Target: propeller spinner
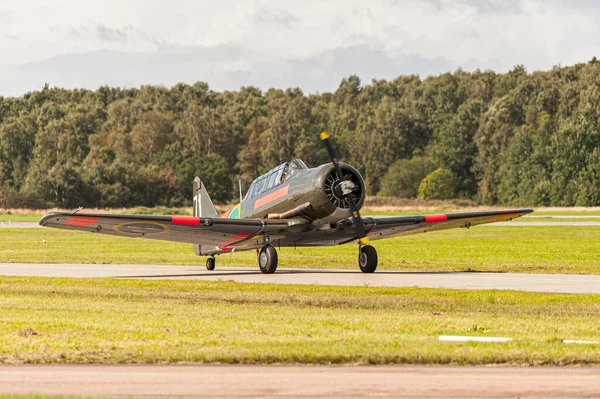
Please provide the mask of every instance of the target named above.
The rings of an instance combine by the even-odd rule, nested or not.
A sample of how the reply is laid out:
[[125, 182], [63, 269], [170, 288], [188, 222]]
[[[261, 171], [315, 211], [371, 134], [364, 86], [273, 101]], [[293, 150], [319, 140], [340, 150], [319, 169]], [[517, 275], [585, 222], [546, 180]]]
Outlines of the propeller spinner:
[[337, 187], [342, 196], [347, 202], [356, 226], [359, 237], [360, 244], [365, 245], [369, 242], [365, 229], [363, 221], [361, 217], [354, 198], [351, 194], [356, 187], [354, 182], [353, 182], [345, 177], [338, 163], [335, 151], [329, 139], [329, 134], [323, 131], [320, 135], [320, 139], [325, 143], [328, 152], [334, 166], [340, 182]]

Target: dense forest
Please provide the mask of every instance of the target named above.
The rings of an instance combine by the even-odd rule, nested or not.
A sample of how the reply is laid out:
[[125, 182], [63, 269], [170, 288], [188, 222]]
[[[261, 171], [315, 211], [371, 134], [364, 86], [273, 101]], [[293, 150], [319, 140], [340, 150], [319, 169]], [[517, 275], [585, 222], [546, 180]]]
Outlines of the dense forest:
[[306, 94], [297, 89], [263, 91], [248, 86], [234, 92], [213, 92], [205, 82], [192, 85], [179, 84], [171, 88], [146, 86], [136, 89], [101, 87], [95, 91], [46, 88], [17, 98], [0, 98], [0, 207], [78, 207], [173, 206], [190, 205], [193, 176], [201, 176], [215, 202], [226, 202], [236, 198], [238, 178], [246, 187], [259, 174], [296, 156], [312, 167], [327, 161], [326, 151], [317, 137], [322, 130], [330, 132], [340, 159], [357, 167], [366, 179], [369, 195], [433, 198], [468, 198], [484, 204], [580, 206], [600, 205], [600, 63], [595, 58], [588, 63], [529, 74], [521, 65], [504, 74], [489, 71], [457, 72], [421, 79], [417, 76], [401, 76], [392, 81], [375, 80], [364, 86], [356, 75], [344, 79], [334, 93]]

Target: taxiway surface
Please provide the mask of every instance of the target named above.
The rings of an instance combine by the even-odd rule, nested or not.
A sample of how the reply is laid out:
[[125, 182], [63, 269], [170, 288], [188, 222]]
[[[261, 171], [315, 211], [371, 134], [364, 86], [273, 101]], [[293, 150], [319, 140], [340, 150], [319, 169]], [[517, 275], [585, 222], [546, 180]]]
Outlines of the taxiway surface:
[[258, 269], [242, 267], [218, 267], [213, 271], [208, 271], [202, 266], [128, 265], [108, 264], [33, 264], [0, 263], [0, 275], [11, 276], [69, 277], [82, 278], [124, 278], [147, 279], [175, 279], [285, 284], [349, 286], [447, 288], [460, 289], [491, 289], [514, 290], [535, 292], [572, 293], [600, 293], [600, 275], [548, 274], [496, 273], [473, 272], [379, 271], [372, 274], [367, 274], [352, 270], [312, 269], [291, 269], [279, 268], [275, 274], [265, 276]]
[[497, 398], [596, 397], [600, 391], [600, 369], [596, 368], [431, 367], [385, 366], [244, 366], [240, 365], [214, 366], [96, 365], [25, 365], [21, 366], [0, 366], [0, 393], [104, 397], [273, 397], [342, 397], [383, 396], [390, 397]]

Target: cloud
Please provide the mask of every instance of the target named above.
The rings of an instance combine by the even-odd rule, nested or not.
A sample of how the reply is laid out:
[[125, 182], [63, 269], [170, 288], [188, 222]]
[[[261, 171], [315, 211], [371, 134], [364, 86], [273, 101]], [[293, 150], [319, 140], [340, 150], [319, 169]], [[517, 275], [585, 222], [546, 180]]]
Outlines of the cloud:
[[[39, 86], [38, 80], [69, 87], [95, 87], [103, 82], [122, 85], [155, 84], [182, 81], [206, 80], [214, 88], [232, 88], [252, 84], [262, 87], [296, 85], [308, 91], [325, 91], [337, 86], [341, 77], [358, 72], [364, 80], [395, 77], [400, 73], [438, 74], [462, 67], [468, 70], [491, 68], [500, 72], [510, 70], [515, 64], [524, 64], [528, 70], [548, 69], [557, 64], [567, 65], [588, 60], [600, 54], [600, 24], [600, 3], [592, 0], [370, 0], [297, 1], [293, 0], [221, 0], [217, 2], [206, 0], [105, 0], [101, 1], [61, 0], [49, 6], [42, 0], [0, 2], [0, 66], [3, 72], [0, 81], [0, 95], [9, 89], [15, 96]], [[81, 71], [69, 66], [66, 59], [89, 71]]]
[[518, 14], [524, 12], [523, 5], [527, 0], [424, 0], [424, 2], [428, 4], [437, 12], [441, 12], [454, 9], [466, 8], [470, 8], [481, 14], [498, 13], [511, 13]]
[[474, 8], [480, 13], [490, 13], [513, 14], [521, 14], [525, 12], [523, 7], [524, 1], [520, 0], [463, 0], [467, 5]]
[[127, 41], [128, 37], [126, 30], [132, 30], [131, 26], [127, 27], [125, 30], [115, 29], [107, 27], [102, 24], [98, 24], [95, 28], [96, 32], [101, 39], [108, 42], [118, 42], [123, 43]]
[[260, 9], [253, 17], [254, 21], [263, 24], [273, 24], [280, 25], [286, 28], [291, 28], [293, 24], [298, 21], [296, 17], [284, 12], [280, 14], [276, 14], [271, 11], [267, 9]]
[[66, 34], [68, 37], [78, 39], [82, 38], [82, 33], [78, 30], [72, 27], [71, 27], [67, 30]]
[[163, 48], [157, 51], [131, 54], [105, 50], [86, 53], [59, 56], [43, 62], [24, 65], [11, 71], [13, 79], [0, 82], [0, 92], [17, 96], [34, 89], [40, 89], [46, 83], [55, 86], [69, 88], [85, 87], [94, 89], [102, 85], [125, 87], [137, 87], [148, 84], [162, 84], [168, 86], [181, 82], [190, 84], [199, 81], [208, 82], [210, 87], [216, 90], [236, 90], [243, 86], [256, 86], [265, 90], [272, 87], [282, 88], [299, 87], [306, 92], [322, 92], [335, 90], [343, 78], [353, 74], [358, 74], [365, 83], [373, 79], [393, 79], [401, 74], [419, 74], [423, 76], [456, 69], [456, 65], [441, 56], [431, 59], [415, 55], [409, 55], [393, 58], [387, 55], [385, 51], [363, 44], [325, 51], [317, 55], [295, 59], [263, 60], [259, 53], [250, 52], [240, 47], [223, 45], [212, 47], [199, 46], [180, 48]]
[[480, 34], [478, 30], [476, 29], [467, 29], [463, 30], [458, 30], [458, 33], [462, 36], [467, 39], [478, 39], [480, 38]]
[[75, 27], [71, 26], [63, 31], [65, 36], [73, 42], [82, 44], [84, 48], [111, 49], [119, 51], [147, 51], [165, 45], [164, 39], [145, 32], [131, 25], [128, 25], [121, 28], [112, 28], [100, 23], [93, 23], [86, 26], [82, 25]]

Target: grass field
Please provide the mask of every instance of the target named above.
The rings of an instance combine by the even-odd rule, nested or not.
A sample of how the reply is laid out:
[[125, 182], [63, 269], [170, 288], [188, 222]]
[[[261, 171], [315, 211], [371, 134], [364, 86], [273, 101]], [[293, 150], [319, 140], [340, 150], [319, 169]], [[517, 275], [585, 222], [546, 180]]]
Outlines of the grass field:
[[[483, 271], [518, 272], [589, 273], [600, 274], [600, 227], [493, 227], [479, 226], [468, 230], [460, 229], [428, 233], [372, 242], [379, 252], [379, 270]], [[132, 239], [53, 229], [0, 229], [0, 262], [45, 263], [124, 263], [143, 264], [196, 265], [204, 267], [204, 259], [194, 255], [191, 245], [142, 239]], [[282, 248], [279, 252], [279, 267], [333, 268], [357, 268], [357, 248], [353, 243], [344, 246], [313, 248]], [[223, 255], [217, 258], [217, 266], [257, 266], [254, 252], [241, 252], [230, 255]]]
[[[184, 363], [209, 362], [232, 363], [322, 363], [378, 364], [397, 363], [426, 364], [500, 364], [551, 365], [600, 364], [599, 345], [565, 345], [561, 339], [596, 340], [600, 338], [600, 295], [569, 295], [490, 291], [464, 291], [432, 289], [258, 285], [227, 282], [61, 279], [0, 277], [0, 363]], [[506, 336], [515, 338], [514, 342], [494, 344], [438, 342], [438, 335]]]
[[39, 222], [42, 216], [41, 214], [20, 214], [16, 215], [14, 214], [0, 213], [0, 222]]

